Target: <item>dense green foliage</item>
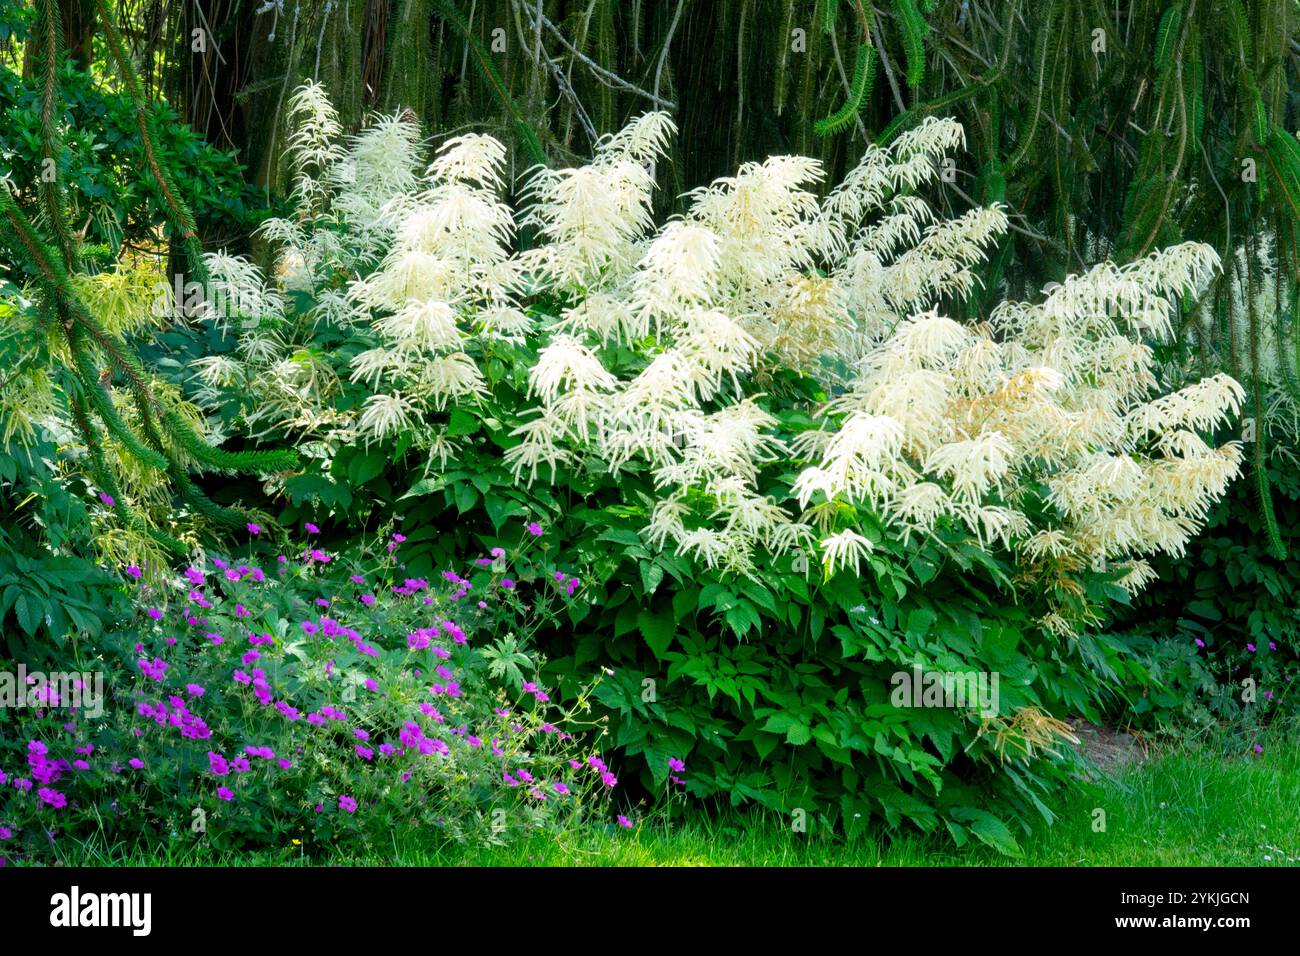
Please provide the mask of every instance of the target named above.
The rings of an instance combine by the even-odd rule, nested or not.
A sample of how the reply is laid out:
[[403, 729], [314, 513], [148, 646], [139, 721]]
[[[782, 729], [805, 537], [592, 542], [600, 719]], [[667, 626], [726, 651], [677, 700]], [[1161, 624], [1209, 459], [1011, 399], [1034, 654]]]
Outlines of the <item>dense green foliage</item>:
[[[57, 80], [62, 102], [57, 124], [63, 128], [61, 147], [49, 165], [42, 130], [43, 75], [0, 57], [0, 152], [6, 177], [16, 186], [27, 190], [52, 175], [65, 184], [70, 220], [76, 223], [88, 253], [103, 263], [116, 256], [124, 242], [146, 250], [154, 246], [158, 228], [167, 222], [168, 209], [155, 181], [134, 174], [144, 168], [145, 156], [138, 132], [134, 104], [126, 93], [106, 87], [100, 76], [67, 60], [61, 62]], [[157, 154], [209, 241], [223, 241], [241, 236], [255, 225], [254, 194], [234, 156], [217, 150], [200, 137], [165, 102], [150, 103], [151, 123], [159, 132]], [[23, 44], [35, 23], [33, 7], [10, 4], [0, 8], [0, 45]]]
[[47, 437], [29, 448], [0, 451], [0, 508], [6, 516], [0, 532], [0, 657], [37, 663], [55, 661], [68, 650], [69, 640], [76, 634], [95, 641], [122, 613], [125, 604], [115, 576], [103, 569], [85, 547], [85, 531], [89, 524], [86, 502], [57, 477], [46, 461], [57, 456], [54, 444]]

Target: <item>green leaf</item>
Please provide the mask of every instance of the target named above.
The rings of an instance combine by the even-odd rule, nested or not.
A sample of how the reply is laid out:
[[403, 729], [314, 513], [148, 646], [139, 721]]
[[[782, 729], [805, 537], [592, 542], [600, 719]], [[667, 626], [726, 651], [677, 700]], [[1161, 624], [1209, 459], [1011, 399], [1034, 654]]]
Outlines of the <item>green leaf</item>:
[[40, 625], [43, 616], [41, 612], [40, 601], [27, 595], [18, 597], [14, 607], [20, 626], [30, 635], [35, 635]]
[[641, 537], [634, 531], [629, 529], [609, 528], [596, 537], [596, 541], [607, 541], [632, 546], [641, 544]]
[[643, 589], [646, 594], [653, 593], [664, 577], [664, 568], [655, 562], [643, 561], [639, 563]]
[[451, 413], [446, 431], [448, 436], [455, 437], [473, 434], [479, 430], [481, 426], [479, 419], [460, 409], [454, 409]]
[[478, 500], [479, 496], [475, 488], [470, 483], [460, 482], [454, 486], [453, 492], [455, 504], [461, 514], [472, 510]]
[[379, 475], [389, 463], [388, 455], [378, 450], [374, 450], [354, 457], [348, 465], [348, 479], [354, 485], [363, 485]]
[[676, 625], [671, 610], [665, 609], [656, 614], [646, 609], [639, 612], [637, 616], [637, 624], [644, 639], [657, 659], [662, 659], [671, 642], [676, 630]]
[[960, 807], [953, 811], [953, 818], [969, 822], [971, 832], [983, 843], [1001, 853], [1011, 856], [1021, 856], [1021, 850], [1013, 834], [1003, 821], [987, 811], [971, 807]]
[[759, 615], [754, 606], [742, 600], [736, 606], [728, 609], [723, 616], [727, 623], [735, 632], [739, 636], [743, 637], [752, 628], [758, 628], [760, 621]]
[[502, 524], [511, 516], [520, 514], [524, 511], [524, 507], [519, 501], [508, 498], [504, 498], [494, 494], [486, 494], [484, 501], [485, 509], [495, 529], [499, 530]]
[[444, 477], [440, 476], [422, 478], [418, 481], [401, 497], [406, 498], [423, 496], [439, 490], [445, 487], [446, 482]]
[[787, 743], [798, 746], [805, 744], [810, 740], [812, 735], [811, 730], [807, 725], [795, 722], [788, 727], [786, 734], [786, 739]]

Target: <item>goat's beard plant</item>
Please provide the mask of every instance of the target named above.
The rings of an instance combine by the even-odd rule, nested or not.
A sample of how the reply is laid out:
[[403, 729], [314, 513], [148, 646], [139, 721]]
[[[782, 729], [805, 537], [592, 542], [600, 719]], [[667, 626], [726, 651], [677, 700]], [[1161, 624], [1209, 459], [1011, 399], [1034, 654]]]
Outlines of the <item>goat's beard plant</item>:
[[[517, 479], [544, 483], [564, 468], [617, 474], [634, 463], [649, 466], [657, 493], [644, 534], [651, 543], [728, 574], [758, 578], [778, 555], [819, 554], [826, 578], [845, 568], [858, 572], [886, 533], [907, 540], [959, 528], [984, 552], [1003, 555], [1043, 598], [1038, 622], [1064, 638], [1098, 617], [1080, 577], [1099, 572], [1120, 592], [1134, 593], [1153, 578], [1144, 554], [1179, 554], [1240, 467], [1238, 443], [1214, 447], [1203, 438], [1238, 412], [1244, 394], [1235, 380], [1220, 374], [1173, 393], [1159, 395], [1149, 341], [1169, 340], [1178, 301], [1201, 291], [1219, 263], [1212, 248], [1188, 243], [1120, 268], [1107, 263], [1067, 280], [1038, 304], [1005, 302], [980, 324], [964, 325], [938, 314], [938, 302], [959, 300], [978, 281], [973, 270], [1008, 222], [996, 206], [943, 221], [914, 191], [934, 178], [941, 158], [963, 145], [960, 125], [931, 117], [884, 149], [873, 147], [823, 202], [808, 191], [822, 176], [815, 160], [777, 156], [692, 193], [687, 213], [654, 231], [651, 213], [653, 167], [674, 127], [666, 114], [649, 113], [600, 144], [593, 163], [578, 169], [532, 171], [524, 224], [538, 244], [512, 253], [514, 218], [499, 197], [504, 148], [489, 136], [471, 135], [448, 140], [421, 174], [418, 128], [397, 116], [381, 118], [344, 147], [334, 111], [318, 86], [308, 84], [294, 98], [297, 218], [270, 220], [263, 231], [282, 247], [277, 290], [248, 262], [218, 255], [208, 264], [224, 298], [252, 304], [234, 352], [196, 361], [202, 402], [240, 401], [253, 428], [287, 428], [324, 460], [345, 446], [402, 440], [423, 450], [431, 467], [443, 467], [465, 449], [447, 423], [455, 408], [490, 403], [495, 389], [525, 374], [528, 399], [505, 456]], [[322, 322], [349, 329], [348, 345], [331, 356], [310, 347], [314, 327]]]
[[[448, 572], [434, 582], [402, 576], [401, 534], [374, 550], [336, 557], [305, 541], [300, 556], [210, 557], [157, 587], [135, 567], [125, 569], [135, 588], [138, 622], [106, 641], [102, 656], [84, 663], [86, 671], [103, 669], [107, 701], [61, 700], [52, 686], [5, 716], [4, 746], [0, 748], [0, 858], [78, 861], [82, 841], [119, 842], [145, 853], [254, 847], [314, 855], [338, 847], [391, 853], [395, 833], [405, 833], [419, 846], [448, 841], [502, 842], [531, 828], [561, 827], [594, 816], [618, 783], [599, 755], [583, 742], [587, 691], [563, 708], [539, 685], [529, 635], [574, 594], [561, 575], [542, 577], [522, 598], [510, 568], [532, 562], [526, 546], [478, 558], [462, 574]], [[534, 523], [520, 538], [532, 542], [542, 529]]]

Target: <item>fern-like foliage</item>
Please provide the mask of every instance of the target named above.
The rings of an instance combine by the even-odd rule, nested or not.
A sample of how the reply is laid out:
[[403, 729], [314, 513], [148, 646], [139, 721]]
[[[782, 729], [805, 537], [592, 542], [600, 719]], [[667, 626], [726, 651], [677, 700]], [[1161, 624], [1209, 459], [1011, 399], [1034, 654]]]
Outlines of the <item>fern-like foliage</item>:
[[894, 0], [894, 6], [898, 26], [903, 42], [907, 65], [906, 78], [908, 86], [915, 88], [920, 87], [924, 81], [926, 72], [924, 50], [924, 41], [928, 28], [926, 21], [914, 0]]
[[827, 136], [842, 132], [852, 123], [866, 99], [870, 97], [876, 73], [876, 55], [874, 46], [868, 41], [864, 41], [858, 46], [854, 71], [845, 103], [834, 113], [816, 122], [814, 129], [818, 136]]

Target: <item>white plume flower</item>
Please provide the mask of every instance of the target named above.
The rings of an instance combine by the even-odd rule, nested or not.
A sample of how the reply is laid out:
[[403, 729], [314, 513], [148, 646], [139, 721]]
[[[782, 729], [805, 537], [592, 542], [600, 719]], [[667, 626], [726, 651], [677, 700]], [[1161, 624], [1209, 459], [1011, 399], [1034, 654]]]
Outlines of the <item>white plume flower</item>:
[[[653, 216], [654, 172], [675, 129], [668, 115], [650, 112], [600, 142], [587, 165], [528, 171], [522, 215], [504, 203], [506, 149], [492, 136], [451, 137], [430, 158], [409, 114], [376, 117], [347, 143], [322, 87], [308, 83], [295, 92], [289, 110], [297, 212], [261, 227], [280, 255], [270, 281], [248, 261], [220, 254], [209, 258], [215, 289], [238, 301], [239, 322], [210, 310], [197, 317], [238, 336], [236, 351], [196, 362], [191, 369], [205, 403], [238, 399], [252, 422], [307, 432], [326, 458], [347, 440], [375, 444], [406, 436], [432, 469], [448, 466], [461, 448], [447, 430], [456, 405], [508, 396], [516, 403], [505, 462], [519, 482], [563, 481], [575, 471], [648, 475], [646, 539], [726, 574], [756, 575], [769, 556], [807, 548], [829, 573], [858, 573], [879, 535], [974, 541], [1053, 593], [1084, 593], [1072, 578], [1100, 560], [1116, 562], [1119, 586], [1134, 593], [1153, 578], [1145, 555], [1180, 553], [1241, 468], [1241, 445], [1212, 438], [1242, 412], [1245, 390], [1228, 375], [1213, 375], [1169, 392], [1153, 346], [1172, 339], [1181, 296], [1201, 295], [1221, 265], [1210, 247], [1185, 242], [1124, 265], [1102, 262], [1047, 288], [1031, 302], [1004, 302], [976, 321], [960, 321], [942, 310], [979, 287], [979, 266], [1009, 224], [1003, 208], [974, 208], [948, 218], [917, 193], [965, 143], [959, 123], [929, 116], [884, 147], [874, 146], [819, 200], [825, 170], [812, 158], [776, 155], [686, 194], [685, 212], [656, 228]], [[1075, 633], [1079, 611], [1060, 606], [1041, 617], [1043, 626], [1064, 638]], [[308, 347], [315, 325], [349, 337], [336, 355]], [[344, 377], [366, 394], [358, 410], [339, 401]], [[528, 228], [532, 247], [516, 252], [518, 227]], [[305, 295], [315, 304], [301, 316], [288, 307]]]

